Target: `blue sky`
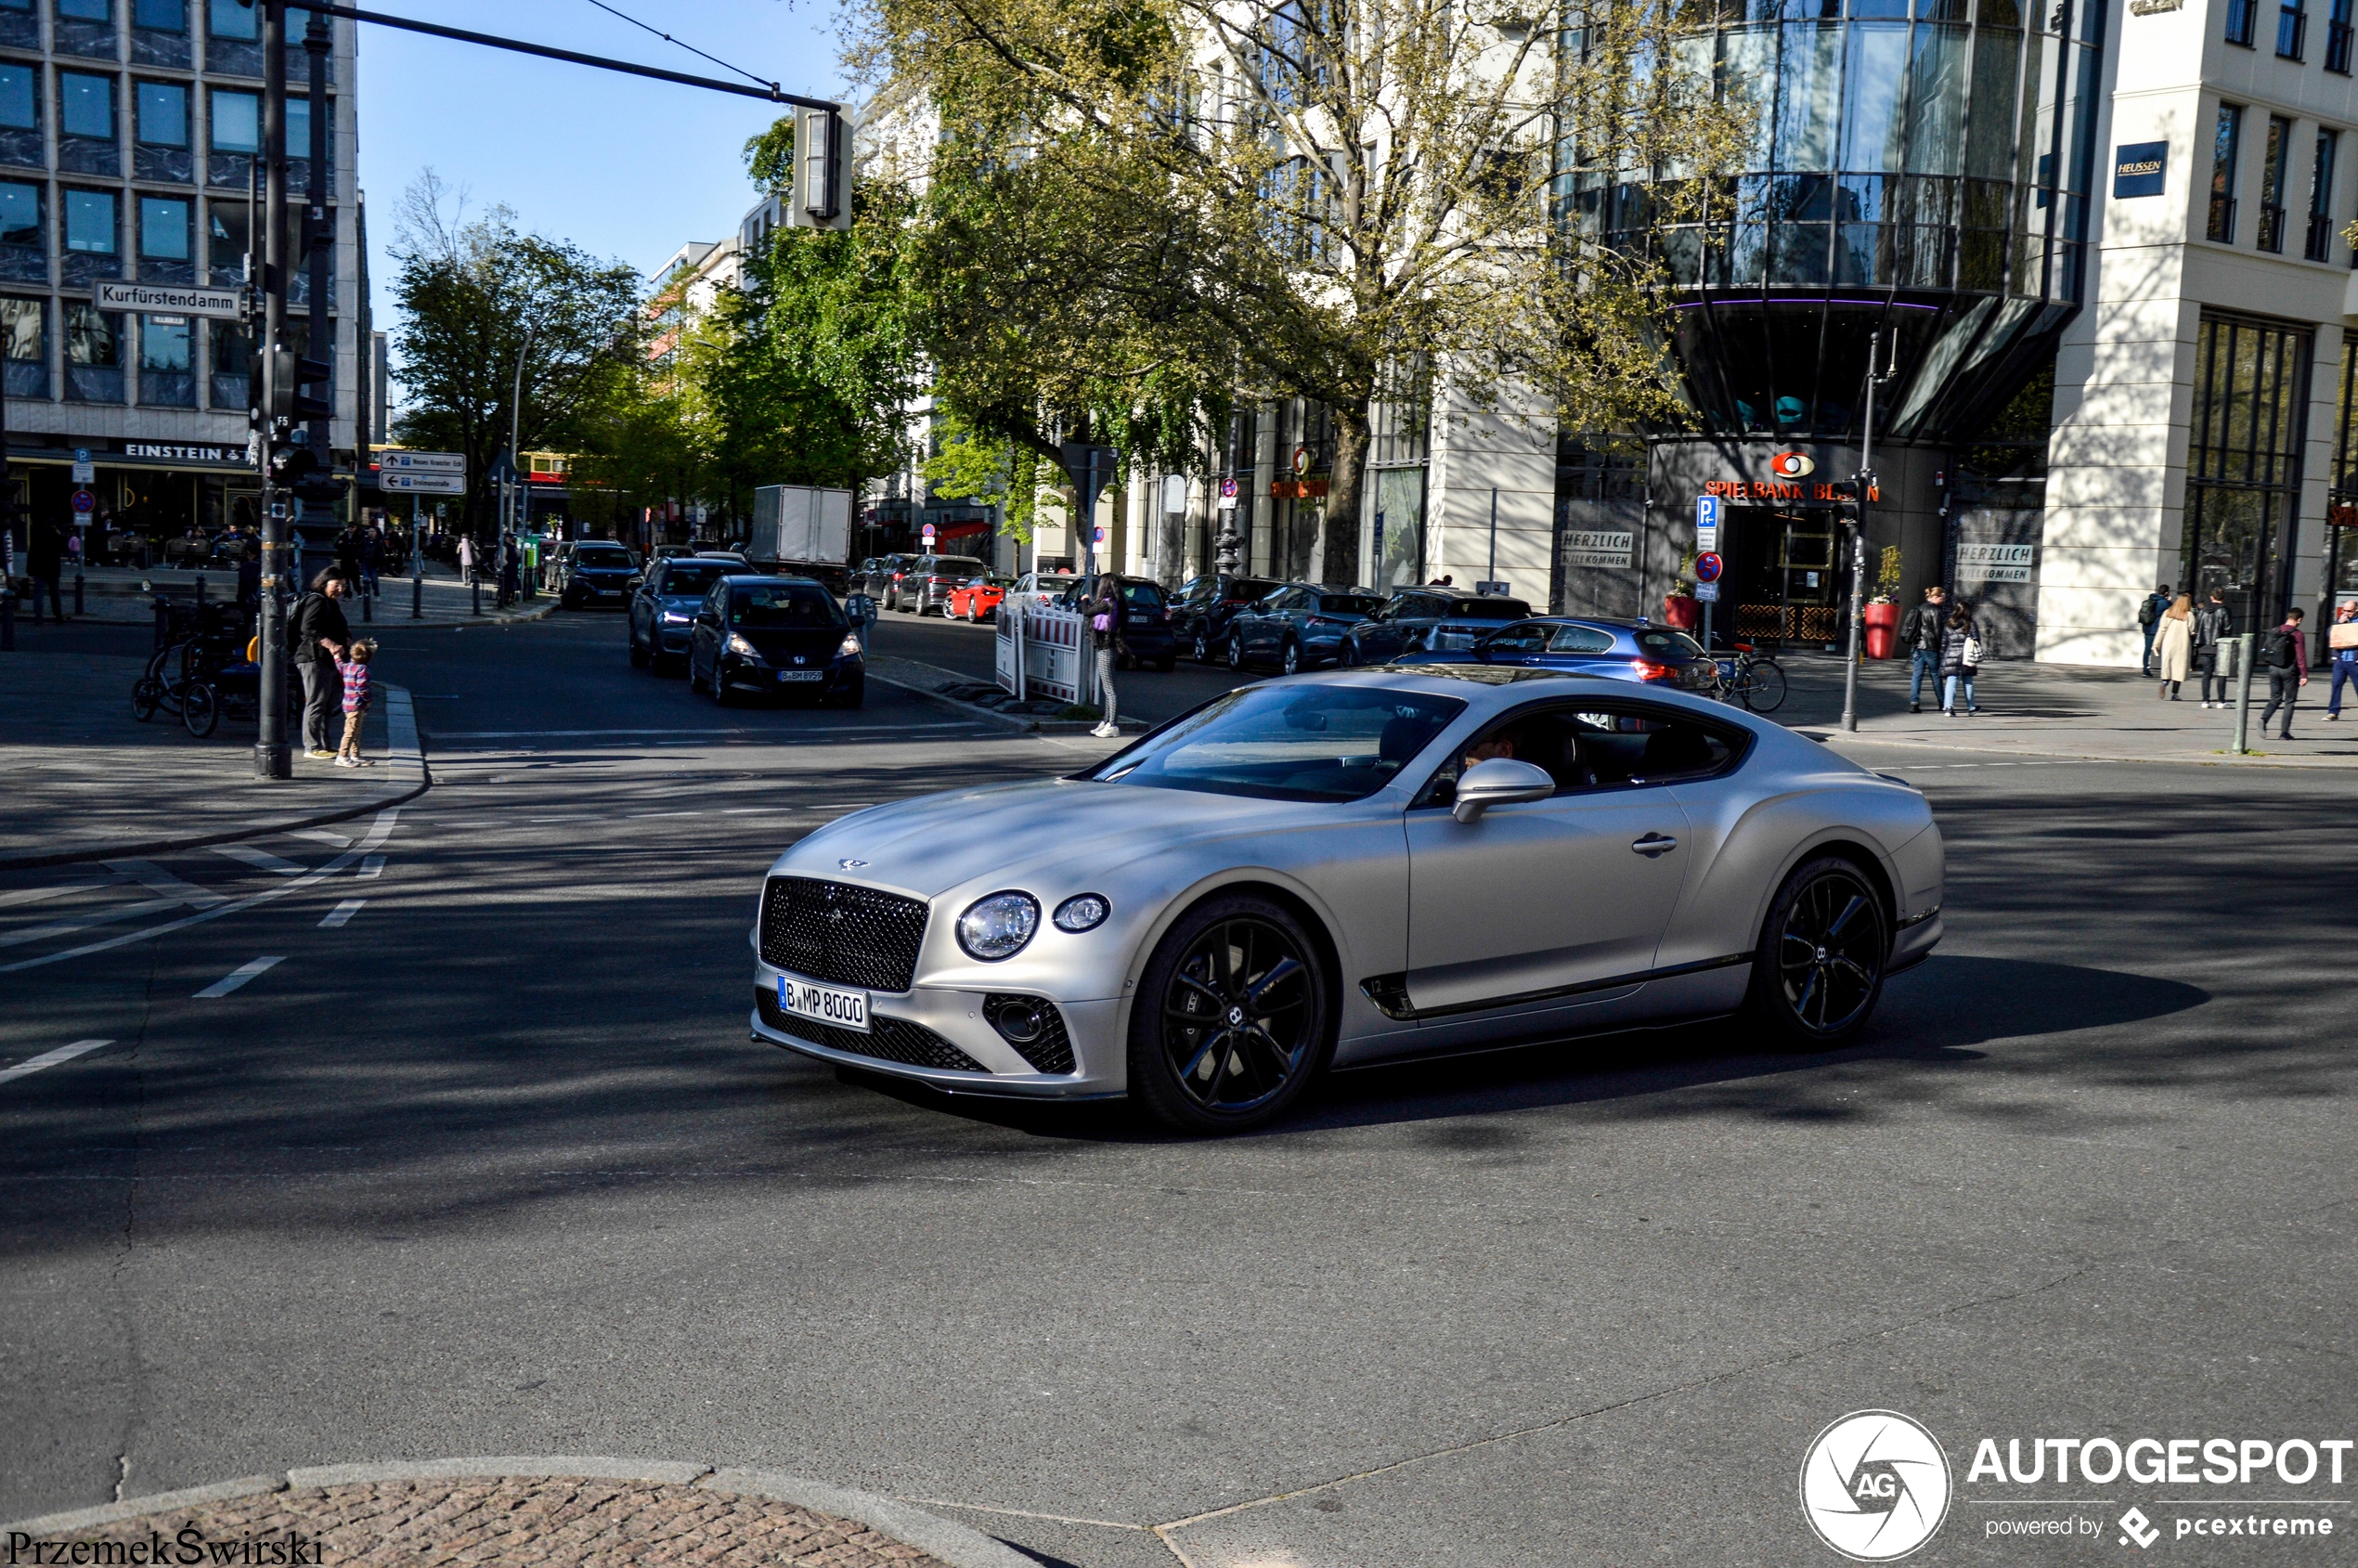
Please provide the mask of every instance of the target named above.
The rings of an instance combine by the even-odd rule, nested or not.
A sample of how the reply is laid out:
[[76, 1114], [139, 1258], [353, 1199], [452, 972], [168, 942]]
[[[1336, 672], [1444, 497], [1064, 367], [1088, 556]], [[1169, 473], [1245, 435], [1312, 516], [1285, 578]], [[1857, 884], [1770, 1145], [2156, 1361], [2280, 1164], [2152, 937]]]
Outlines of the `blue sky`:
[[[503, 201], [517, 212], [522, 227], [651, 271], [688, 240], [724, 238], [756, 199], [738, 152], [744, 141], [776, 117], [769, 103], [359, 24], [359, 181], [369, 201], [376, 323], [390, 330], [397, 318], [388, 289], [394, 268], [384, 253], [401, 195], [425, 166], [469, 192], [472, 211]], [[844, 95], [831, 0], [609, 0], [621, 10], [794, 92], [827, 97]], [[725, 74], [692, 54], [577, 0], [382, 0], [370, 8], [698, 74]]]

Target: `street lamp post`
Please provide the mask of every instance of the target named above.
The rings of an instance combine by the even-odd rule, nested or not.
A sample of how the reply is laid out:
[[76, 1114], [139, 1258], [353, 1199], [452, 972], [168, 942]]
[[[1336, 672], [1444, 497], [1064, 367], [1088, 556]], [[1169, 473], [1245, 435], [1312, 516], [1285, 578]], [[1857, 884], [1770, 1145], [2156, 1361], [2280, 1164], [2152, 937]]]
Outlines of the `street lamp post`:
[[512, 388], [512, 420], [509, 473], [501, 478], [501, 531], [512, 539], [516, 553], [521, 597], [531, 598], [533, 590], [523, 556], [524, 516], [520, 440], [522, 382], [537, 326], [528, 324], [517, 359]]
[[1872, 453], [1876, 388], [1896, 377], [1896, 341], [1891, 343], [1879, 371], [1877, 349], [1882, 345], [1882, 335], [1871, 336], [1860, 464], [1854, 480], [1855, 505], [1848, 635], [1842, 727], [1846, 732], [1858, 731], [1857, 694], [1863, 623], [1864, 547], [1865, 524], [1871, 493], [1877, 488]]
[[261, 41], [264, 58], [263, 141], [264, 175], [261, 354], [257, 356], [260, 386], [253, 389], [262, 414], [257, 432], [263, 539], [259, 644], [261, 656], [256, 776], [263, 781], [292, 778], [291, 748], [286, 730], [288, 667], [285, 624], [284, 585], [290, 570], [288, 502], [270, 459], [278, 421], [276, 412], [284, 309], [285, 101], [286, 78], [284, 0], [261, 0]]

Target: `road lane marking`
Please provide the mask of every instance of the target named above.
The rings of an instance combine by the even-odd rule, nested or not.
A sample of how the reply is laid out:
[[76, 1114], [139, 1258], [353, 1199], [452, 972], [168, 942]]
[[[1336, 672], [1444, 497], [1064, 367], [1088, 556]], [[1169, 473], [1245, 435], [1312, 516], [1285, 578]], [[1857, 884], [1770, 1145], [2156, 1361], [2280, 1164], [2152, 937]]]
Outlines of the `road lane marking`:
[[319, 924], [319, 928], [341, 928], [368, 902], [367, 899], [349, 899], [341, 901]]
[[107, 862], [110, 870], [136, 880], [158, 895], [174, 896], [192, 908], [203, 909], [226, 901], [226, 896], [190, 884], [162, 867], [144, 861], [125, 860]]
[[239, 862], [257, 869], [290, 876], [303, 875], [308, 868], [301, 864], [244, 844], [229, 844], [211, 847], [213, 853]]
[[38, 1055], [0, 1072], [0, 1083], [59, 1064], [112, 1043], [110, 1039], [86, 1039]]
[[183, 901], [173, 896], [122, 906], [79, 918], [57, 922], [0, 936], [0, 949], [72, 934], [97, 926], [110, 924], [182, 906]]
[[314, 840], [340, 849], [348, 848], [352, 841], [350, 836], [324, 829], [315, 828], [295, 830], [290, 836]]
[[366, 856], [361, 864], [357, 874], [358, 877], [364, 879], [373, 879], [379, 876], [385, 865], [386, 858], [382, 852]]
[[593, 820], [593, 814], [577, 814], [562, 816], [529, 819], [527, 823], [536, 825]]
[[134, 942], [153, 940], [199, 923], [243, 911], [294, 892], [352, 865], [367, 852], [378, 849], [389, 837], [397, 823], [400, 807], [382, 808], [359, 845], [323, 866], [302, 876], [246, 897], [148, 928], [0, 966], [0, 974], [16, 972], [110, 950]]
[[630, 818], [637, 819], [663, 817], [683, 817], [703, 814], [693, 810], [667, 810], [665, 811], [639, 812], [627, 813]]
[[669, 735], [706, 737], [743, 735], [804, 738], [819, 735], [859, 733], [887, 733], [989, 727], [978, 721], [939, 721], [934, 722], [876, 726], [823, 726], [798, 731], [737, 728], [722, 729], [660, 729], [638, 728], [436, 732], [436, 741], [526, 738], [568, 738]]
[[118, 876], [100, 881], [62, 884], [51, 887], [19, 889], [0, 893], [0, 909], [44, 901], [57, 897], [114, 886], [123, 878]]
[[251, 961], [219, 980], [195, 993], [192, 999], [210, 999], [227, 996], [284, 960], [282, 955], [263, 957]]

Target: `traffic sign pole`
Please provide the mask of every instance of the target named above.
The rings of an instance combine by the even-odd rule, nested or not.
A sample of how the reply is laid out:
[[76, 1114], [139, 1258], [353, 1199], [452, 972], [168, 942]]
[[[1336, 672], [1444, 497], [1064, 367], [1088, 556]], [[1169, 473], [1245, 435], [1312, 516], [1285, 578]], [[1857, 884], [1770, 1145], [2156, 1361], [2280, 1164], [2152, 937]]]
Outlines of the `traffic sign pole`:
[[[1696, 499], [1696, 529], [1699, 569], [1703, 558], [1707, 556], [1716, 563], [1712, 578], [1698, 580], [1698, 599], [1703, 603], [1703, 641], [1706, 654], [1712, 650], [1714, 639], [1714, 614], [1718, 594], [1717, 590], [1718, 534], [1723, 506], [1720, 497], [1704, 495]], [[1707, 596], [1699, 591], [1707, 580], [1714, 590]]]

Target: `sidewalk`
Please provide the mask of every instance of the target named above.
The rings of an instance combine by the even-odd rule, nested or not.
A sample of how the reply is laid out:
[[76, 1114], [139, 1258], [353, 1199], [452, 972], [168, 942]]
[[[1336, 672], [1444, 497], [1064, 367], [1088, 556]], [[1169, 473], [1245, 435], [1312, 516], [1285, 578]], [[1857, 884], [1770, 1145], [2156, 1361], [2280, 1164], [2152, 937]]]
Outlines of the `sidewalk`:
[[1780, 723], [1826, 736], [1833, 745], [1873, 743], [1914, 747], [2114, 760], [2358, 769], [2358, 706], [2336, 722], [2326, 722], [2324, 711], [2331, 676], [2314, 670], [2297, 707], [2289, 744], [2261, 733], [2259, 719], [2267, 695], [2264, 675], [2255, 682], [2249, 726], [2250, 756], [2233, 756], [2235, 712], [2203, 708], [2192, 680], [2175, 704], [2157, 698], [2157, 683], [2129, 670], [2017, 662], [1986, 663], [1976, 685], [1981, 716], [1946, 718], [1929, 688], [1923, 714], [1907, 712], [1909, 667], [1903, 661], [1868, 661], [1859, 674], [1859, 731], [1854, 737], [1839, 729], [1845, 666], [1837, 656], [1779, 655], [1793, 685], [1787, 703], [1771, 717]]
[[133, 716], [129, 695], [146, 663], [137, 657], [62, 650], [0, 655], [0, 775], [9, 780], [8, 809], [0, 815], [0, 870], [149, 855], [269, 833], [316, 827], [410, 798], [427, 784], [408, 690], [385, 685], [363, 729], [363, 754], [378, 760], [376, 767], [348, 771], [296, 754], [292, 780], [266, 784], [253, 779], [255, 725], [224, 718], [212, 736], [199, 741], [166, 712], [143, 724]]
[[[555, 597], [541, 594], [514, 611], [494, 612], [495, 586], [486, 579], [481, 593], [482, 615], [473, 614], [474, 599], [466, 584], [438, 564], [429, 564], [418, 593], [423, 616], [412, 620], [412, 578], [385, 575], [373, 607], [373, 622], [364, 622], [360, 604], [347, 603], [347, 616], [356, 628], [368, 624], [413, 627], [509, 623], [544, 618], [558, 607]], [[207, 600], [216, 602], [236, 592], [235, 574], [219, 571], [195, 572], [159, 568], [144, 571], [103, 566], [84, 573], [83, 618], [115, 623], [152, 623], [152, 599], [160, 593], [176, 601], [194, 602], [201, 581]], [[73, 577], [70, 571], [60, 577], [60, 593], [70, 614], [73, 600]], [[20, 600], [16, 610], [21, 621], [31, 622], [31, 603]]]

